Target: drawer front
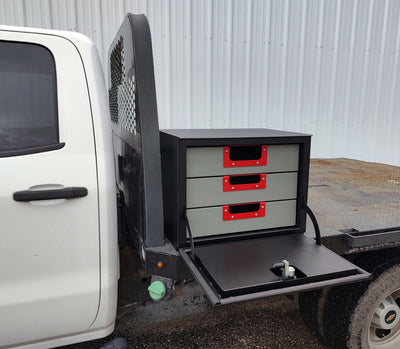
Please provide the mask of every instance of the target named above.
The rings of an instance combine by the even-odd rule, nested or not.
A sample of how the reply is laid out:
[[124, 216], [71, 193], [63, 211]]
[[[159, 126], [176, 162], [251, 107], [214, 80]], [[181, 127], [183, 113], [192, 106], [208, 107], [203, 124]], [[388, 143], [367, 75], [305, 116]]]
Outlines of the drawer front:
[[224, 147], [195, 147], [187, 149], [187, 177], [202, 177], [223, 175], [238, 174], [280, 172], [293, 172], [298, 170], [299, 152], [299, 144], [290, 144], [288, 145], [270, 145], [266, 147], [266, 165], [262, 165], [263, 161], [260, 161], [261, 166], [246, 166], [250, 163], [254, 163], [254, 161], [237, 161], [234, 165], [240, 167], [235, 167], [224, 158]]
[[[262, 183], [250, 185], [251, 184], [237, 184], [227, 185], [237, 177], [228, 176], [230, 178], [218, 177], [194, 178], [187, 179], [187, 208], [191, 208], [229, 204], [252, 202], [280, 200], [296, 199], [297, 193], [297, 172], [289, 173], [273, 173], [263, 176], [259, 176]], [[249, 187], [253, 189], [244, 189]], [[246, 176], [242, 177], [247, 180]], [[252, 182], [254, 180], [249, 177]]]
[[286, 201], [270, 202], [265, 203], [265, 212], [257, 217], [247, 218], [239, 218], [245, 216], [243, 213], [235, 214], [235, 219], [229, 220], [224, 220], [224, 210], [223, 206], [212, 207], [192, 209], [187, 209], [187, 214], [193, 237], [199, 237], [224, 234], [237, 232], [241, 232], [282, 227], [294, 226], [296, 222], [296, 200], [290, 200]]

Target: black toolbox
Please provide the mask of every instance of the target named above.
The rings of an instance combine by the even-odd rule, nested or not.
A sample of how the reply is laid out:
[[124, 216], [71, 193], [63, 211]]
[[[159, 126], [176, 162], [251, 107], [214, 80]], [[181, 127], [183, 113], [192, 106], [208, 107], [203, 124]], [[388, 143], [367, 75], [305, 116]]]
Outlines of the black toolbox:
[[[368, 279], [369, 274], [304, 235], [306, 227], [306, 209], [311, 135], [265, 129], [188, 129], [184, 130], [164, 130], [160, 132], [160, 144], [161, 148], [165, 235], [179, 252], [191, 271], [202, 285], [213, 304], [222, 304], [270, 295], [294, 292]], [[293, 269], [291, 276], [284, 275], [283, 260]]]

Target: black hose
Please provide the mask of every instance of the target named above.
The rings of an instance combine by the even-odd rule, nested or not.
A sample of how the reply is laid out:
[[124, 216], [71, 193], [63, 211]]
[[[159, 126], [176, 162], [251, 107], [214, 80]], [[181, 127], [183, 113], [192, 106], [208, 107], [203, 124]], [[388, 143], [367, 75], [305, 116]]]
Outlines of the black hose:
[[195, 257], [194, 244], [193, 238], [189, 222], [185, 211], [184, 217], [185, 223], [189, 233], [190, 242], [191, 254], [191, 258], [193, 262], [195, 261]]
[[321, 235], [319, 226], [316, 218], [314, 214], [310, 208], [305, 202], [303, 205], [306, 212], [309, 216], [313, 224], [315, 232], [316, 243], [319, 245], [321, 245]]

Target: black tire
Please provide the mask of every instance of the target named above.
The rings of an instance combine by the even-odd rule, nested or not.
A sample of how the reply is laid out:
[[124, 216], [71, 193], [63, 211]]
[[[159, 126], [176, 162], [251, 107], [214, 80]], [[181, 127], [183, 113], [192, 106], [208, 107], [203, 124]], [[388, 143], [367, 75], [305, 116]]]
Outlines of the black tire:
[[314, 335], [321, 340], [323, 340], [323, 329], [322, 325], [323, 319], [323, 313], [324, 307], [330, 290], [328, 287], [327, 289], [317, 290], [301, 293], [298, 296], [299, 310], [302, 318], [304, 322]]
[[[400, 270], [399, 257], [394, 257], [382, 263], [385, 255], [383, 250], [381, 253], [375, 253], [366, 258], [359, 265], [373, 274], [374, 278], [372, 281], [349, 285], [341, 286], [333, 288], [329, 294], [324, 308], [322, 325], [323, 339], [326, 344], [335, 349], [344, 348], [358, 348], [362, 349], [373, 348], [391, 348], [396, 349], [400, 348], [400, 324], [388, 332], [371, 326], [371, 321], [375, 311], [385, 298], [397, 291], [395, 290], [400, 290]], [[398, 303], [400, 304], [400, 291], [399, 291]], [[389, 251], [388, 255], [392, 255]]]

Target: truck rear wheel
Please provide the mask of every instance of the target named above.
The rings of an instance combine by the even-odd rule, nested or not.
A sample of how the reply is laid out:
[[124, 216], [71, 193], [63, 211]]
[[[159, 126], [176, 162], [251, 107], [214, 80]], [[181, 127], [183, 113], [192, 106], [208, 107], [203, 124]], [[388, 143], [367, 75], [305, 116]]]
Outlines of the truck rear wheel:
[[[400, 266], [397, 259], [370, 268], [375, 279], [369, 282], [333, 288], [329, 294], [324, 311], [322, 326], [324, 343], [336, 348], [400, 349]], [[383, 256], [378, 254], [375, 258], [369, 261], [370, 266], [379, 259]]]
[[372, 281], [365, 293], [361, 296], [350, 320], [349, 332], [350, 334], [348, 343], [350, 348], [355, 347], [377, 349], [391, 349], [400, 348], [400, 265], [396, 265], [382, 273], [373, 283]]

